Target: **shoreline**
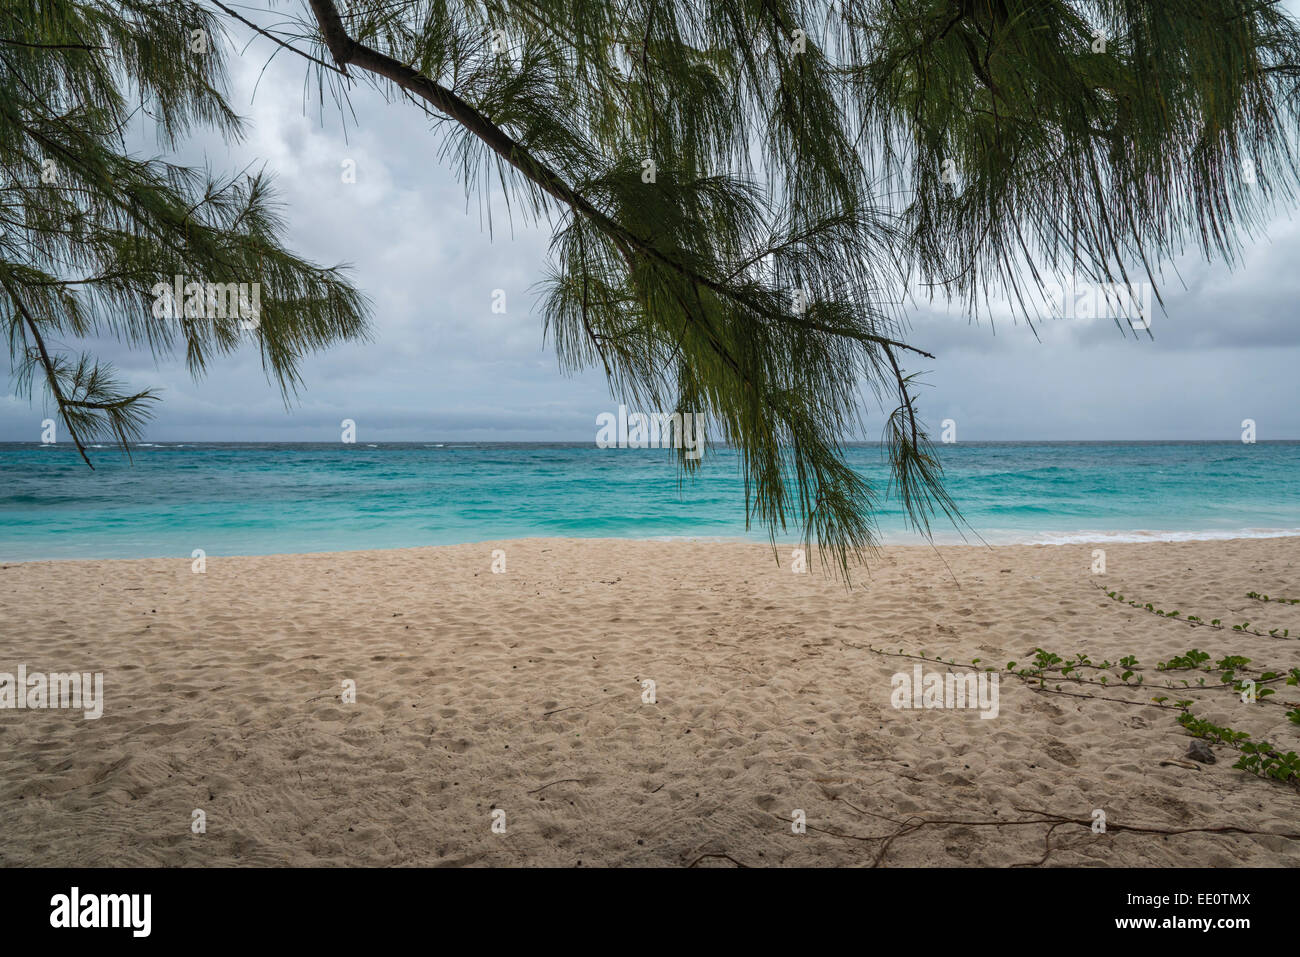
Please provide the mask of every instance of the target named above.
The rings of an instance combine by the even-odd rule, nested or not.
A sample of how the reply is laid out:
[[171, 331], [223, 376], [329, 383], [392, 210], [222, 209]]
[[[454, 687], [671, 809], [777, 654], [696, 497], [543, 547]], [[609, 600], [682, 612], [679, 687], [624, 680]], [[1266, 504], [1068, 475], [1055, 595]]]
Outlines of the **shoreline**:
[[[899, 549], [962, 549], [1061, 548], [1108, 545], [1139, 545], [1242, 542], [1300, 538], [1300, 529], [1261, 529], [1258, 534], [1241, 534], [1242, 530], [1221, 532], [1154, 532], [1155, 537], [1142, 537], [1143, 530], [1134, 531], [1059, 533], [1063, 535], [1098, 536], [1073, 538], [1063, 541], [951, 541], [883, 543], [865, 550], [881, 552]], [[472, 541], [441, 544], [295, 552], [240, 553], [233, 554], [205, 553], [208, 559], [321, 557], [319, 556], [406, 552], [539, 542], [697, 544], [761, 547], [770, 551], [773, 547], [770, 542], [746, 538], [707, 536], [584, 537], [576, 536], [526, 536], [514, 538], [492, 538]], [[113, 562], [178, 561], [190, 562], [193, 558], [180, 555], [150, 555], [136, 557], [0, 558], [0, 567], [21, 565]], [[778, 539], [775, 547], [779, 550], [805, 547], [800, 541]]]

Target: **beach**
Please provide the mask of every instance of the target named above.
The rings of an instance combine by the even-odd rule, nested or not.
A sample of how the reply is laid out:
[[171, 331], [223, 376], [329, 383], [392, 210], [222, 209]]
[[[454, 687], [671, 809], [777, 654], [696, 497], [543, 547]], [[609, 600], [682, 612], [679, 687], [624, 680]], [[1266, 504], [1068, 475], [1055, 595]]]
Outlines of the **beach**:
[[[420, 548], [248, 557], [185, 558], [5, 563], [2, 568], [0, 671], [103, 673], [102, 717], [67, 708], [0, 709], [0, 863], [8, 866], [485, 865], [508, 866], [1300, 866], [1300, 840], [1260, 833], [1211, 833], [1227, 827], [1274, 834], [1300, 831], [1300, 790], [1232, 767], [1237, 752], [1217, 743], [1213, 765], [1190, 761], [1174, 700], [1192, 699], [1195, 716], [1300, 751], [1300, 730], [1276, 701], [1300, 702], [1300, 689], [1276, 683], [1273, 701], [1242, 702], [1235, 691], [1197, 687], [1197, 672], [1157, 672], [1156, 664], [1193, 650], [1252, 659], [1237, 676], [1300, 667], [1300, 606], [1255, 600], [1247, 592], [1300, 598], [1300, 537], [1183, 542], [886, 548], [854, 571], [851, 589], [809, 557], [807, 573], [792, 572], [792, 547], [728, 542], [542, 538]], [[896, 675], [927, 671], [999, 672], [997, 716], [966, 708], [895, 708]], [[1099, 663], [1137, 657], [1141, 688], [1018, 678], [1038, 649]], [[1196, 627], [1126, 604], [1130, 600], [1212, 621], [1225, 627]], [[1241, 623], [1290, 638], [1231, 631]], [[1094, 548], [1105, 548], [1105, 573], [1095, 573]]]

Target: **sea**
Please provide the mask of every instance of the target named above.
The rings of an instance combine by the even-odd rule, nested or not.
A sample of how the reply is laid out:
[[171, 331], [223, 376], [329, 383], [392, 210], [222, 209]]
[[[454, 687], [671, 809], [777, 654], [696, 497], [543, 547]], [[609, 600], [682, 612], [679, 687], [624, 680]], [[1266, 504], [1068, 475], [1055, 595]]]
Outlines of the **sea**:
[[[427, 546], [528, 537], [769, 540], [767, 527], [747, 527], [743, 478], [734, 449], [710, 447], [695, 475], [681, 475], [672, 449], [597, 448], [591, 443], [259, 443], [162, 442], [132, 444], [129, 457], [112, 447], [91, 448], [92, 471], [68, 444], [0, 443], [0, 561], [191, 556], [196, 548], [208, 555], [245, 555]], [[965, 442], [936, 446], [948, 489], [962, 513], [959, 527], [940, 517], [930, 528], [935, 543], [1081, 543], [1289, 536], [1300, 534], [1300, 442]], [[927, 540], [910, 527], [890, 489], [887, 461], [877, 443], [847, 446], [848, 462], [877, 490], [876, 527], [882, 544], [916, 544]], [[800, 528], [778, 530], [777, 541], [798, 541]]]

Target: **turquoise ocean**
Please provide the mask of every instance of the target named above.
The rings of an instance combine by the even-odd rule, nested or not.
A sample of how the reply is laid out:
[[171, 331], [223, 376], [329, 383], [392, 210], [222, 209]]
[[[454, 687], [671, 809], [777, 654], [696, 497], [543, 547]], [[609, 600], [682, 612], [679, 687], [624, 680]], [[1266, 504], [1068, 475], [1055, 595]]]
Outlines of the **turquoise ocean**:
[[[87, 469], [69, 444], [0, 443], [0, 560], [189, 556], [198, 547], [210, 555], [290, 553], [436, 545], [539, 536], [581, 537], [767, 539], [764, 529], [746, 531], [742, 480], [730, 448], [710, 449], [697, 476], [680, 481], [671, 450], [599, 449], [589, 444], [420, 443], [383, 444], [145, 443], [131, 447], [132, 462], [111, 448], [91, 449], [96, 470]], [[1048, 543], [1300, 535], [1300, 442], [1037, 442], [1033, 443], [964, 443], [938, 447], [948, 486], [970, 528], [962, 534], [941, 519], [933, 526], [936, 542]], [[878, 444], [848, 447], [849, 461], [880, 493], [877, 528], [884, 543], [907, 544], [923, 540], [907, 528], [897, 502], [887, 498], [888, 472]]]

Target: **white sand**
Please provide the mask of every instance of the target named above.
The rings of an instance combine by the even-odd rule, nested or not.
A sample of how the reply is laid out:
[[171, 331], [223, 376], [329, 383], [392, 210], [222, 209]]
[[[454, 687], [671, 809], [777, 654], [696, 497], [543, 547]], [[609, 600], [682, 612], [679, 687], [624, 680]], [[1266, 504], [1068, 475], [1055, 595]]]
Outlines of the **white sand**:
[[[724, 865], [869, 865], [882, 850], [881, 837], [916, 819], [1024, 820], [1032, 809], [1084, 820], [1103, 808], [1112, 827], [1105, 835], [1073, 824], [1052, 832], [1048, 865], [1300, 865], [1300, 841], [1257, 835], [1130, 833], [1113, 825], [1300, 831], [1300, 791], [1232, 769], [1233, 753], [1221, 746], [1214, 766], [1160, 765], [1182, 757], [1190, 740], [1170, 710], [1038, 693], [1016, 678], [1002, 678], [999, 717], [984, 721], [974, 711], [892, 709], [890, 676], [915, 662], [873, 654], [867, 646], [1001, 666], [1038, 646], [1099, 661], [1134, 653], [1148, 670], [1145, 690], [1083, 689], [1140, 702], [1162, 693], [1154, 663], [1192, 648], [1244, 655], [1275, 671], [1300, 665], [1300, 641], [1264, 639], [1166, 621], [1107, 600], [1093, 581], [1181, 613], [1300, 632], [1300, 606], [1256, 603], [1246, 591], [1300, 597], [1300, 539], [1108, 545], [1108, 574], [1090, 574], [1092, 546], [897, 548], [883, 552], [851, 592], [818, 570], [796, 576], [764, 546], [712, 543], [538, 540], [398, 551], [208, 559], [206, 574], [192, 574], [189, 559], [8, 564], [2, 568], [0, 671], [104, 671], [106, 704], [99, 721], [65, 710], [0, 710], [0, 863], [7, 865]], [[1047, 827], [946, 824], [905, 833], [890, 844], [884, 865], [1007, 865], [1043, 859]], [[1195, 693], [1198, 714], [1300, 751], [1300, 730], [1278, 705], [1244, 704], [1222, 691]], [[492, 549], [507, 551], [507, 573], [490, 573]], [[356, 681], [357, 704], [339, 701], [343, 679]], [[493, 807], [506, 811], [506, 834], [491, 833]], [[808, 833], [792, 834], [793, 810], [806, 811]], [[207, 833], [191, 833], [192, 810], [206, 812]], [[642, 703], [644, 678], [656, 682], [657, 704]], [[1275, 698], [1300, 702], [1300, 689], [1281, 686]]]

